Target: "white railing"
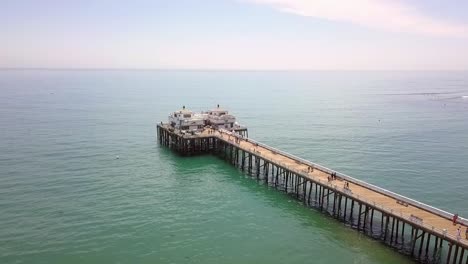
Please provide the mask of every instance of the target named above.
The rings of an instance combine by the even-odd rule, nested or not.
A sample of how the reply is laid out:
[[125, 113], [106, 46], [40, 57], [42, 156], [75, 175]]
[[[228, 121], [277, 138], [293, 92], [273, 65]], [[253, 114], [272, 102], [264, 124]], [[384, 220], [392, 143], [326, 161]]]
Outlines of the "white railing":
[[[423, 203], [374, 185], [368, 183], [363, 181], [320, 165], [301, 158], [283, 151], [264, 144], [255, 140], [248, 138], [246, 141], [250, 142], [269, 150], [277, 154], [279, 154], [294, 160], [300, 161], [302, 163], [329, 174], [336, 173], [336, 176], [350, 182], [372, 190], [385, 195], [407, 203], [411, 205], [425, 210], [445, 218], [452, 220], [454, 214], [445, 211]], [[464, 226], [468, 226], [468, 219], [459, 216], [457, 222], [463, 224]], [[224, 129], [220, 129], [220, 132], [224, 133], [238, 137], [238, 135]], [[291, 170], [290, 166], [287, 168]], [[304, 172], [300, 172], [301, 175]], [[364, 198], [359, 198], [362, 200]]]

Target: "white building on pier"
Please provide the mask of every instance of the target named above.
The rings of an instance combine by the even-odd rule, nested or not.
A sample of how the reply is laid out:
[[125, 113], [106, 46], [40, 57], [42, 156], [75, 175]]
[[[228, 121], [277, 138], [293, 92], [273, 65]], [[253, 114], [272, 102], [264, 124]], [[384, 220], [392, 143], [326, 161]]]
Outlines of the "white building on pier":
[[176, 129], [188, 131], [194, 131], [202, 129], [207, 126], [218, 129], [235, 130], [246, 130], [246, 128], [239, 125], [236, 121], [236, 117], [232, 115], [226, 110], [219, 107], [219, 104], [217, 107], [211, 110], [205, 112], [197, 113], [187, 110], [184, 105], [181, 110], [171, 113], [168, 118], [169, 124]]
[[189, 110], [185, 109], [185, 105], [181, 110], [175, 112], [169, 115], [168, 120], [170, 125], [175, 128], [181, 130], [185, 130], [189, 131], [194, 130], [201, 129], [206, 125], [205, 123], [205, 119], [204, 115], [195, 113]]

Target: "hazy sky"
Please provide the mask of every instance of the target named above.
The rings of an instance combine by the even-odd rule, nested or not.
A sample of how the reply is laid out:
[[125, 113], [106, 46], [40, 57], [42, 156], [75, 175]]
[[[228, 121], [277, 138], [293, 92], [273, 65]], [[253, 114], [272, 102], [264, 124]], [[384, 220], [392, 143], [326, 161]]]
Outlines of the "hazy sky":
[[93, 68], [154, 68], [213, 69], [334, 69], [357, 70], [367, 69], [386, 70], [468, 70], [468, 0], [219, 0], [132, 0], [0, 0], [0, 67]]

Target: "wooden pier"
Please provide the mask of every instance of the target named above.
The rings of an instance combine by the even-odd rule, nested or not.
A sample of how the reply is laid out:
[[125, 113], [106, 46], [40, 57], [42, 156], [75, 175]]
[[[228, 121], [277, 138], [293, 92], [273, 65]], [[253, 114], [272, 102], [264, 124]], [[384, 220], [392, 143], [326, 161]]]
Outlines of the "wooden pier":
[[[158, 140], [160, 144], [176, 151], [182, 155], [192, 155], [210, 153], [221, 157], [255, 179], [295, 197], [307, 206], [315, 208], [359, 231], [390, 246], [422, 263], [441, 263], [468, 264], [468, 241], [465, 237], [465, 231], [468, 225], [468, 220], [463, 218], [459, 217], [455, 226], [452, 222], [453, 214], [441, 210], [332, 170], [253, 140], [246, 137], [246, 131], [229, 132], [225, 130], [205, 129], [198, 133], [184, 133], [173, 128], [169, 125], [161, 123], [157, 125]], [[457, 229], [461, 226], [461, 237], [457, 235]]]

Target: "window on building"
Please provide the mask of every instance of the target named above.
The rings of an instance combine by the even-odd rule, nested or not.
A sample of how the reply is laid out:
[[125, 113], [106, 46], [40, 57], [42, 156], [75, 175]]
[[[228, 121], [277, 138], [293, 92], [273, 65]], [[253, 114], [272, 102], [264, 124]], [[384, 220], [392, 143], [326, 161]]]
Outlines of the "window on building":
[[184, 118], [190, 118], [191, 116], [191, 114], [184, 114], [184, 116], [183, 114]]

